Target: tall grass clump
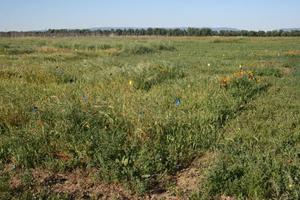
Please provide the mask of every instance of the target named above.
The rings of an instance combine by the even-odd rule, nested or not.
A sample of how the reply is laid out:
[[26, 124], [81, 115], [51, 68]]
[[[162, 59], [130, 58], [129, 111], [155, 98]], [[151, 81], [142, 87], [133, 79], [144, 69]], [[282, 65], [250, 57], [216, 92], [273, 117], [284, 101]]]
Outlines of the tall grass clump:
[[170, 80], [180, 79], [184, 77], [185, 75], [181, 66], [177, 66], [170, 63], [164, 62], [158, 62], [160, 63], [146, 64], [140, 64], [134, 69], [133, 70], [133, 75], [131, 78], [133, 82], [134, 87], [137, 89], [148, 91], [154, 86]]
[[270, 68], [258, 68], [254, 69], [254, 71], [255, 75], [260, 76], [269, 76], [278, 77], [278, 78], [282, 77], [282, 74], [280, 70], [279, 69], [268, 67]]
[[6, 53], [10, 55], [15, 55], [30, 54], [34, 53], [36, 51], [33, 47], [29, 46], [14, 46], [10, 45], [9, 47], [4, 49], [4, 53]]
[[123, 52], [126, 54], [140, 55], [147, 54], [157, 53], [161, 51], [174, 51], [175, 49], [175, 47], [167, 44], [159, 43], [158, 44], [154, 43], [149, 43], [151, 44], [134, 44], [126, 46], [123, 48]]

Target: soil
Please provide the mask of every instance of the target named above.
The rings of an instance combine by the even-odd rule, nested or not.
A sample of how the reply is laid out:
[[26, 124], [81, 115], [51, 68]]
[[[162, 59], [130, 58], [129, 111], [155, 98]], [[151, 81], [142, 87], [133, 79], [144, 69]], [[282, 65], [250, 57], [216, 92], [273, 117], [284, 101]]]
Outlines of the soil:
[[[205, 153], [204, 155], [194, 160], [188, 168], [184, 169], [173, 176], [168, 178], [173, 183], [171, 187], [165, 188], [159, 186], [144, 196], [139, 196], [124, 188], [121, 184], [115, 183], [106, 183], [96, 180], [97, 174], [97, 170], [75, 170], [70, 172], [56, 173], [43, 169], [34, 169], [30, 170], [32, 181], [29, 183], [24, 183], [27, 189], [29, 184], [33, 193], [40, 193], [44, 191], [59, 194], [67, 194], [75, 199], [120, 199], [124, 200], [128, 199], [137, 200], [156, 200], [160, 199], [171, 200], [187, 200], [192, 193], [197, 192], [205, 175], [205, 171], [211, 166], [216, 157], [216, 153]], [[11, 173], [15, 174], [10, 178], [10, 186], [12, 190], [21, 191], [24, 186], [22, 183], [22, 177], [23, 173], [20, 171], [15, 171], [14, 167], [7, 165], [5, 172]], [[228, 198], [220, 198], [224, 200]]]

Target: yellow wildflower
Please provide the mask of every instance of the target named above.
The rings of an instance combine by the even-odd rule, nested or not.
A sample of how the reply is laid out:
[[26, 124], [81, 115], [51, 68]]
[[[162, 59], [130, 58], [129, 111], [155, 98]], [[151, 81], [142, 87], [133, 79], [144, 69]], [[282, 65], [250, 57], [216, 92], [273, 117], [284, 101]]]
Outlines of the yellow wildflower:
[[248, 78], [249, 80], [253, 80], [254, 79], [254, 75], [252, 71], [248, 71]]
[[222, 77], [220, 80], [220, 85], [223, 87], [227, 87], [229, 84], [231, 80], [231, 78], [227, 76], [226, 77]]
[[245, 75], [245, 71], [241, 70], [239, 71], [234, 73], [234, 77], [237, 78], [241, 78]]

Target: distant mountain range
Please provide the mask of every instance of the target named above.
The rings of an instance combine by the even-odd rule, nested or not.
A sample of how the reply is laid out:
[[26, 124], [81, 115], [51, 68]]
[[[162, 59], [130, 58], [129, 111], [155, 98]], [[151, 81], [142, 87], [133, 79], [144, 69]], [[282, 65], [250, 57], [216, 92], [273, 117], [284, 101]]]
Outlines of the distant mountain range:
[[[102, 30], [102, 31], [107, 30], [111, 30], [122, 29], [120, 30], [129, 29], [142, 29], [155, 28], [172, 29], [176, 29], [178, 28], [182, 30], [186, 30], [190, 27], [92, 27], [94, 28], [85, 28], [86, 29], [91, 31]], [[226, 27], [191, 27], [192, 28], [209, 28], [213, 30], [214, 31], [220, 32], [221, 31], [237, 31], [246, 30], [248, 29], [242, 29]], [[283, 28], [281, 29], [276, 29], [273, 31], [277, 31], [282, 30], [286, 32], [296, 31], [300, 31], [300, 28]], [[50, 29], [45, 29], [43, 30], [31, 30], [34, 32], [45, 32], [49, 30]], [[56, 30], [63, 29], [72, 30], [76, 30], [73, 28], [54, 28]], [[83, 29], [83, 28], [79, 28], [79, 29]], [[247, 30], [249, 31], [251, 31], [251, 30]], [[23, 31], [26, 32], [28, 31]], [[49, 28], [51, 29], [53, 28]]]
[[[90, 28], [88, 29], [92, 31], [101, 30], [122, 29], [122, 30], [127, 29], [140, 29], [157, 28], [161, 28], [174, 29], [178, 28], [184, 30], [188, 29], [188, 27], [154, 27], [93, 27], [95, 28]], [[241, 29], [226, 27], [200, 27], [203, 28], [209, 28], [213, 30], [214, 31], [218, 31], [216, 32], [223, 31], [239, 31], [244, 30], [246, 29]], [[295, 31], [295, 30], [300, 31], [300, 28], [283, 28], [281, 29], [275, 29], [275, 31], [278, 30], [276, 31], [282, 30], [286, 32]], [[191, 27], [194, 28], [198, 28], [196, 27]]]
[[234, 28], [222, 27], [219, 27], [215, 28], [210, 28], [214, 31], [219, 31], [217, 32], [222, 31], [240, 31], [240, 29]]
[[[113, 30], [119, 29], [123, 29], [121, 30], [128, 29], [140, 29], [157, 28], [161, 28], [174, 29], [178, 28], [184, 30], [188, 29], [188, 27], [93, 27], [95, 28], [90, 28], [88, 29], [92, 31], [101, 30], [108, 30], [115, 29]], [[203, 28], [209, 28], [213, 30], [214, 31], [219, 31], [223, 30], [228, 31], [238, 31], [240, 30], [236, 28], [220, 27], [213, 28], [207, 27], [200, 27]], [[194, 28], [193, 26], [192, 28]]]
[[284, 31], [286, 32], [295, 31], [300, 31], [300, 28], [282, 28], [284, 29], [279, 29]]

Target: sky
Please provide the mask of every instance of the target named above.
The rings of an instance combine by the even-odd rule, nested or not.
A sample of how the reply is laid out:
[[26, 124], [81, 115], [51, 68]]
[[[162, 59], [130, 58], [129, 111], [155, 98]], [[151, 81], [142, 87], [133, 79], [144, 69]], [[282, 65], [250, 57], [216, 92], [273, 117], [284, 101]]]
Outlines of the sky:
[[253, 30], [271, 30], [283, 28], [300, 28], [300, 0], [0, 0], [0, 31], [12, 31], [45, 30], [51, 28], [82, 28], [105, 27], [166, 27], [170, 28], [177, 27], [226, 27]]

